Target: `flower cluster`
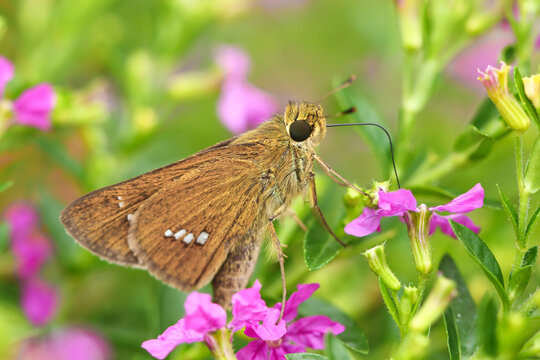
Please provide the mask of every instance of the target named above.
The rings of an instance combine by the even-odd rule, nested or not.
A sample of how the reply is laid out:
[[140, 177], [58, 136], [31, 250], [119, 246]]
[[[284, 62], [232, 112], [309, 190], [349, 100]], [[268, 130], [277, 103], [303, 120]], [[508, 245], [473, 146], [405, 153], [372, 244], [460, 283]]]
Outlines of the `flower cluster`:
[[297, 318], [299, 305], [308, 299], [319, 286], [318, 284], [304, 284], [298, 285], [298, 290], [291, 295], [285, 306], [283, 318], [279, 320], [282, 304], [278, 303], [272, 308], [268, 307], [260, 295], [261, 284], [257, 280], [252, 287], [240, 291], [232, 297], [232, 309], [233, 319], [226, 326], [226, 312], [222, 307], [211, 302], [210, 295], [194, 292], [189, 295], [184, 305], [185, 309], [185, 316], [156, 339], [145, 341], [142, 345], [151, 355], [159, 359], [164, 359], [178, 344], [204, 341], [209, 348], [214, 353], [223, 349], [217, 349], [217, 342], [213, 335], [218, 331], [226, 328], [233, 333], [244, 328], [245, 335], [255, 339], [236, 354], [237, 360], [248, 360], [285, 359], [285, 354], [301, 352], [305, 352], [307, 347], [315, 349], [324, 349], [324, 336], [330, 332], [336, 335], [344, 331], [344, 326], [331, 320], [325, 316], [309, 316], [293, 321]]
[[52, 245], [49, 239], [39, 231], [39, 216], [35, 208], [30, 204], [21, 202], [12, 205], [5, 211], [5, 217], [10, 226], [11, 248], [16, 260], [16, 271], [22, 285], [22, 297], [21, 301], [23, 310], [29, 321], [34, 325], [39, 326], [48, 323], [56, 312], [58, 303], [58, 294], [55, 288], [41, 279], [40, 270], [42, 266], [52, 254]]
[[[52, 86], [47, 83], [41, 83], [22, 92], [18, 98], [13, 101], [4, 99], [0, 104], [0, 113], [2, 121], [11, 121], [17, 124], [33, 127], [42, 130], [49, 130], [51, 127], [50, 113], [55, 105], [55, 95]], [[12, 63], [4, 57], [0, 56], [0, 98], [3, 97], [5, 88], [7, 84], [14, 77], [14, 67]]]
[[[16, 261], [16, 272], [21, 284], [21, 305], [24, 313], [29, 322], [35, 326], [43, 326], [48, 324], [56, 314], [59, 302], [59, 295], [56, 288], [42, 279], [40, 273], [42, 267], [51, 256], [53, 251], [52, 243], [39, 229], [40, 218], [38, 212], [30, 203], [19, 202], [11, 205], [6, 211], [4, 215], [9, 225], [10, 231], [11, 249]], [[79, 327], [71, 327], [57, 330], [45, 336], [33, 336], [21, 342], [16, 358], [21, 360], [42, 359], [68, 360], [72, 359], [87, 360], [106, 360], [111, 358], [109, 346], [101, 336], [93, 331]]]
[[221, 93], [218, 103], [218, 114], [221, 121], [228, 130], [235, 134], [239, 134], [254, 128], [262, 122], [266, 120], [274, 114], [278, 109], [277, 101], [269, 94], [255, 87], [247, 81], [247, 77], [250, 66], [250, 60], [247, 54], [239, 48], [231, 46], [223, 46], [218, 49], [216, 56], [216, 61], [222, 70], [223, 74], [223, 80]]

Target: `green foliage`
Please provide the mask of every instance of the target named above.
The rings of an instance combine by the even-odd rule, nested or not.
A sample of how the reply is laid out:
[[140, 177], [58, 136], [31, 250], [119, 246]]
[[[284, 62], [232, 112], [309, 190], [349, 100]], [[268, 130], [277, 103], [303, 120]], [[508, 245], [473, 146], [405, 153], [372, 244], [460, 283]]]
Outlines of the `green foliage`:
[[472, 258], [481, 268], [495, 288], [499, 296], [505, 310], [508, 310], [509, 304], [508, 297], [505, 291], [503, 275], [499, 265], [496, 259], [485, 243], [473, 231], [462, 225], [451, 220], [450, 221], [452, 228], [457, 237], [465, 246], [468, 253]]

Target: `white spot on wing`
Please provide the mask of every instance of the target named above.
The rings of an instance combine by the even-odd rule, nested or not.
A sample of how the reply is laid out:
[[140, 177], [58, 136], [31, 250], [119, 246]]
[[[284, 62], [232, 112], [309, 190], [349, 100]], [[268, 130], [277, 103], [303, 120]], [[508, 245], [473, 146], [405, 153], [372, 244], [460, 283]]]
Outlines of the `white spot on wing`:
[[184, 229], [183, 229], [179, 231], [174, 234], [174, 238], [177, 240], [186, 234], [187, 231]]
[[190, 234], [187, 234], [183, 240], [186, 244], [190, 244], [193, 240], [194, 239], [194, 235], [192, 233], [188, 233]]
[[169, 229], [167, 229], [164, 234], [165, 237], [172, 237], [174, 235], [172, 231]]
[[120, 202], [122, 200], [122, 196], [118, 196], [117, 198]]
[[132, 214], [127, 214], [127, 220], [130, 221], [132, 220], [134, 215]]
[[206, 242], [209, 236], [209, 234], [203, 231], [203, 232], [199, 233], [201, 234], [197, 237], [196, 243], [202, 245], [204, 245]]
[[124, 207], [125, 205], [125, 203], [123, 202], [119, 202], [118, 204], [120, 208]]

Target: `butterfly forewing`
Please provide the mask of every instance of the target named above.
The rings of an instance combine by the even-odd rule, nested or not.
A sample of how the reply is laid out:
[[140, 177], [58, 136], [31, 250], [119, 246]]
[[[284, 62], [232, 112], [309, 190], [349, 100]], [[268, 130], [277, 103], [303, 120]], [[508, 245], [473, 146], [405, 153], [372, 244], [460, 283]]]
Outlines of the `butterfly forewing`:
[[141, 265], [128, 246], [127, 239], [130, 221], [141, 204], [151, 196], [174, 180], [180, 178], [183, 174], [208, 162], [216, 160], [213, 156], [207, 153], [226, 146], [235, 138], [231, 138], [180, 161], [141, 175], [126, 181], [94, 191], [74, 201], [61, 213], [61, 220], [70, 234], [82, 245], [92, 252], [108, 261], [124, 265], [137, 266]]
[[201, 287], [211, 280], [224, 262], [229, 252], [257, 223], [256, 219], [260, 214], [259, 207], [261, 192], [260, 170], [258, 166], [258, 156], [264, 151], [264, 146], [256, 143], [233, 145], [211, 151], [209, 155], [214, 159], [192, 169], [150, 197], [138, 208], [130, 227], [128, 240], [131, 248], [138, 259], [154, 276], [168, 284], [184, 290]]

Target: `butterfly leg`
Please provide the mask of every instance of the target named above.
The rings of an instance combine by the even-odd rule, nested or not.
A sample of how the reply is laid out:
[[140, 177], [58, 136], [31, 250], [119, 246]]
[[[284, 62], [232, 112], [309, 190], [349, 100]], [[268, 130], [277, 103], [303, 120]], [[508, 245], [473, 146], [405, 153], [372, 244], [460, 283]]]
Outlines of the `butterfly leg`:
[[366, 193], [359, 189], [344, 178], [336, 172], [327, 164], [319, 157], [317, 155], [313, 155], [316, 161], [330, 178], [339, 185], [341, 186], [350, 187], [354, 189], [360, 193], [364, 195], [368, 195]]
[[343, 246], [347, 246], [343, 241], [338, 238], [328, 224], [318, 204], [315, 180], [315, 174], [311, 172], [309, 181], [310, 187], [310, 196], [311, 194], [310, 202], [312, 207], [316, 209], [321, 219], [322, 223], [325, 228], [334, 238], [338, 242]]
[[285, 307], [286, 299], [286, 282], [284, 264], [284, 255], [282, 250], [282, 246], [277, 235], [274, 225], [272, 221], [270, 221], [268, 226], [270, 234], [277, 250], [281, 274], [282, 288], [282, 304], [280, 316], [278, 322], [280, 321], [283, 316]]
[[255, 267], [261, 245], [260, 234], [250, 233], [244, 238], [237, 242], [238, 245], [230, 251], [225, 261], [217, 273], [212, 281], [213, 293], [213, 301], [227, 309], [231, 309], [231, 298], [237, 292], [245, 288]]

